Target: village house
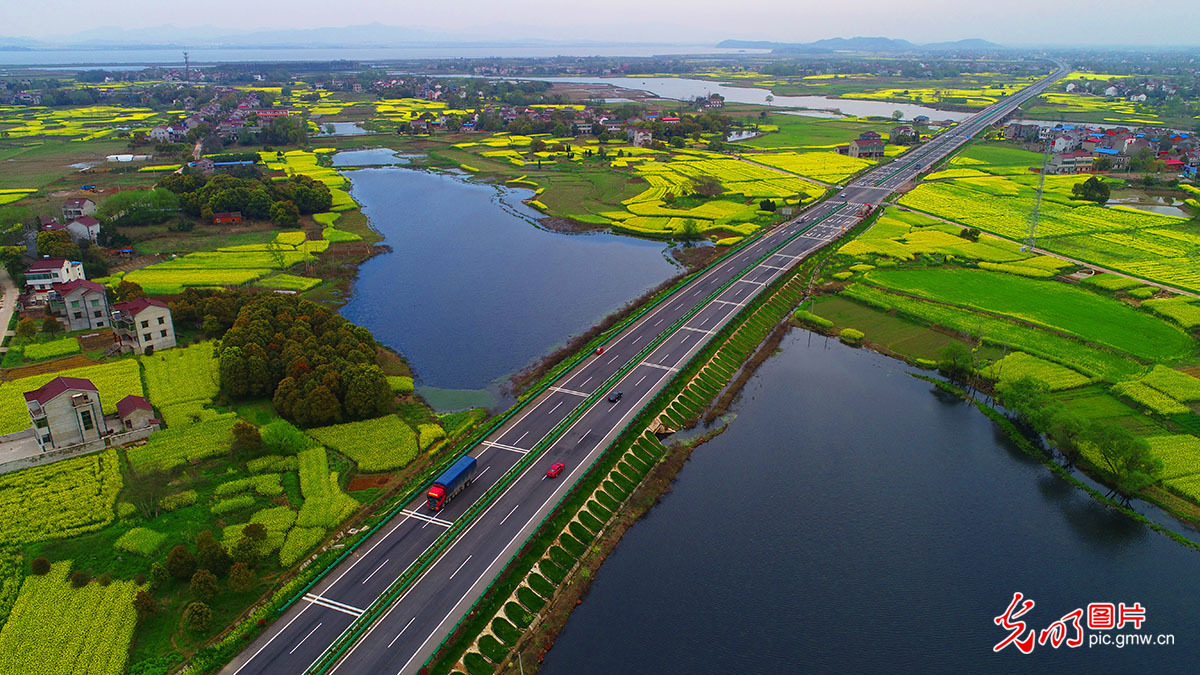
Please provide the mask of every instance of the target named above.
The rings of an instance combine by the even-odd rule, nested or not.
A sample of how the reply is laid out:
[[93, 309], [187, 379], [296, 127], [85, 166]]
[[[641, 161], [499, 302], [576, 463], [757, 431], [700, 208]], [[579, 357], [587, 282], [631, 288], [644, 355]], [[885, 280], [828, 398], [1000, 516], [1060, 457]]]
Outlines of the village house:
[[1125, 155], [1114, 149], [1110, 148], [1098, 148], [1093, 151], [1093, 157], [1095, 161], [1106, 158], [1112, 163], [1112, 170], [1121, 171], [1128, 169], [1130, 159], [1128, 155]]
[[[854, 158], [880, 158], [884, 157], [884, 142], [875, 134], [876, 138], [861, 138], [852, 140], [847, 147], [847, 155]], [[870, 134], [874, 132], [866, 132]]]
[[62, 216], [65, 221], [70, 221], [86, 215], [90, 215], [95, 213], [97, 209], [96, 203], [87, 198], [71, 198], [66, 200], [62, 208]]
[[213, 214], [213, 224], [237, 224], [242, 222], [243, 218], [241, 212], [219, 212]]
[[39, 231], [45, 232], [49, 232], [65, 230], [67, 227], [56, 218], [44, 216], [38, 216], [39, 227]]
[[1047, 174], [1069, 174], [1090, 172], [1094, 159], [1092, 153], [1080, 150], [1070, 152], [1054, 153], [1047, 165]]
[[911, 126], [905, 125], [902, 125], [892, 128], [889, 134], [889, 141], [894, 144], [901, 142], [910, 142], [917, 139], [917, 135]]
[[186, 122], [179, 126], [157, 126], [150, 130], [147, 135], [149, 139], [159, 143], [177, 143], [185, 141], [188, 130]]
[[628, 128], [627, 133], [630, 142], [636, 147], [649, 147], [653, 142], [653, 134], [651, 130], [639, 128]]
[[69, 331], [88, 330], [102, 328], [109, 324], [109, 309], [105, 289], [102, 284], [82, 279], [54, 285], [48, 296], [48, 307], [52, 314], [66, 318]]
[[82, 263], [55, 258], [43, 258], [34, 261], [27, 270], [25, 275], [27, 290], [37, 293], [48, 291], [56, 284], [85, 279]]
[[146, 428], [158, 422], [154, 418], [153, 408], [146, 398], [135, 395], [128, 395], [117, 403], [117, 414], [125, 431], [129, 431]]
[[108, 431], [103, 415], [98, 389], [88, 379], [59, 376], [36, 390], [24, 393], [28, 411], [39, 446], [43, 451], [101, 439]]
[[168, 305], [163, 301], [145, 298], [138, 298], [130, 301], [117, 303], [113, 306], [112, 325], [115, 342], [119, 343], [123, 352], [131, 351], [140, 356], [148, 350], [157, 351], [174, 347], [176, 340], [171, 313]]
[[88, 241], [92, 243], [97, 243], [101, 227], [99, 220], [92, 216], [83, 216], [69, 222], [65, 227], [72, 239], [77, 242]]

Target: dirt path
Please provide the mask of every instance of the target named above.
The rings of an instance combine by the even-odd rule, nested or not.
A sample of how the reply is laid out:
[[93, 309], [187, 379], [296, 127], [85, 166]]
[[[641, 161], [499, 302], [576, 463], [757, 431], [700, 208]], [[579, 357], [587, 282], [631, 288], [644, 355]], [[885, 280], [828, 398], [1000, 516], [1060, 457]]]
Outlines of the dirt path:
[[[8, 330], [8, 326], [16, 307], [18, 289], [7, 271], [0, 266], [0, 290], [2, 290], [3, 296], [0, 302], [0, 330], [7, 336], [16, 335]], [[7, 352], [7, 347], [0, 347], [0, 354]]]

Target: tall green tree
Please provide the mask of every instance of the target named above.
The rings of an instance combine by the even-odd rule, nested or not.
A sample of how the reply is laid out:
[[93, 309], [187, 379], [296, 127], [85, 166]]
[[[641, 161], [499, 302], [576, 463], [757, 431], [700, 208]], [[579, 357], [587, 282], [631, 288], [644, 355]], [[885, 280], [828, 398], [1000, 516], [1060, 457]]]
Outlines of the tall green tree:
[[1092, 425], [1088, 433], [1088, 440], [1094, 444], [1099, 451], [1103, 467], [1110, 471], [1120, 491], [1127, 495], [1133, 495], [1155, 482], [1162, 469], [1162, 462], [1150, 452], [1149, 445], [1145, 439], [1134, 435], [1128, 428], [1109, 422], [1100, 422]]

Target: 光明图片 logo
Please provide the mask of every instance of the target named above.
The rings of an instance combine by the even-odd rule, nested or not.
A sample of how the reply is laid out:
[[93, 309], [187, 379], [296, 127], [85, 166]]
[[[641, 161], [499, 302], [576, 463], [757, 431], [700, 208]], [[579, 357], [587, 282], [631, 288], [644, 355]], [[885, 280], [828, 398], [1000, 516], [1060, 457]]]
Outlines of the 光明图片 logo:
[[[1035, 606], [1035, 601], [1016, 591], [1006, 611], [993, 619], [994, 623], [1010, 633], [992, 648], [996, 653], [1011, 645], [1024, 654], [1032, 653], [1036, 645], [1049, 646], [1056, 649], [1064, 645], [1071, 648], [1081, 647], [1086, 641], [1088, 647], [1103, 646], [1115, 646], [1119, 648], [1135, 645], [1174, 645], [1174, 634], [1141, 634], [1142, 624], [1146, 619], [1146, 608], [1135, 602], [1131, 604], [1106, 602], [1089, 603], [1085, 609], [1077, 608], [1040, 630], [1029, 628], [1027, 621], [1022, 620]], [[1114, 632], [1130, 627], [1140, 632]]]

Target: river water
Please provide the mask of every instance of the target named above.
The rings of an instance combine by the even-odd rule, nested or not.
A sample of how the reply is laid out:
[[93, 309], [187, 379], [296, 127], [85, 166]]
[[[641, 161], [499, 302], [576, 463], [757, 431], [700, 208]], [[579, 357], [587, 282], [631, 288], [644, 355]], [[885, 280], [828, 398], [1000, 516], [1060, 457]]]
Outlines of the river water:
[[[564, 234], [531, 226], [541, 214], [520, 202], [532, 192], [472, 182], [459, 176], [388, 167], [348, 171], [353, 197], [393, 251], [374, 257], [361, 265], [351, 300], [342, 309], [343, 316], [370, 329], [377, 339], [405, 356], [413, 367], [419, 391], [439, 410], [502, 403], [498, 387], [504, 379], [598, 322], [601, 318], [680, 271], [666, 258], [664, 244], [604, 233]], [[387, 160], [373, 155], [355, 161]]]
[[[634, 673], [765, 673], [1194, 672], [1200, 653], [1193, 589], [1200, 572], [1200, 554], [1106, 509], [1012, 447], [989, 420], [971, 406], [936, 393], [900, 362], [796, 329], [748, 384], [727, 432], [697, 449], [662, 502], [630, 530], [597, 574], [592, 590], [575, 612], [542, 667], [543, 675]], [[1007, 608], [1017, 590], [1037, 603], [1022, 619], [1038, 630], [1090, 602], [1141, 603], [1147, 614], [1141, 632], [1127, 626], [1121, 633], [1175, 634], [1175, 646], [1127, 646], [1037, 647], [1027, 656], [1010, 647], [995, 655], [991, 648], [1008, 634], [992, 621]], [[1087, 630], [1085, 636], [1115, 632]]]
[[[718, 92], [730, 103], [768, 104], [766, 97], [772, 93], [764, 88], [742, 87], [710, 81], [670, 77], [562, 77], [528, 78], [549, 81], [590, 84], [608, 84], [623, 88], [647, 91], [658, 97], [679, 100], [690, 100]], [[934, 120], [949, 120], [958, 121], [969, 117], [972, 113], [945, 111], [919, 105], [882, 101], [833, 98], [822, 96], [774, 96], [769, 104], [778, 107], [792, 107], [816, 110], [837, 110], [846, 115], [891, 117], [894, 110], [900, 110], [906, 120], [919, 115], [925, 115]]]

